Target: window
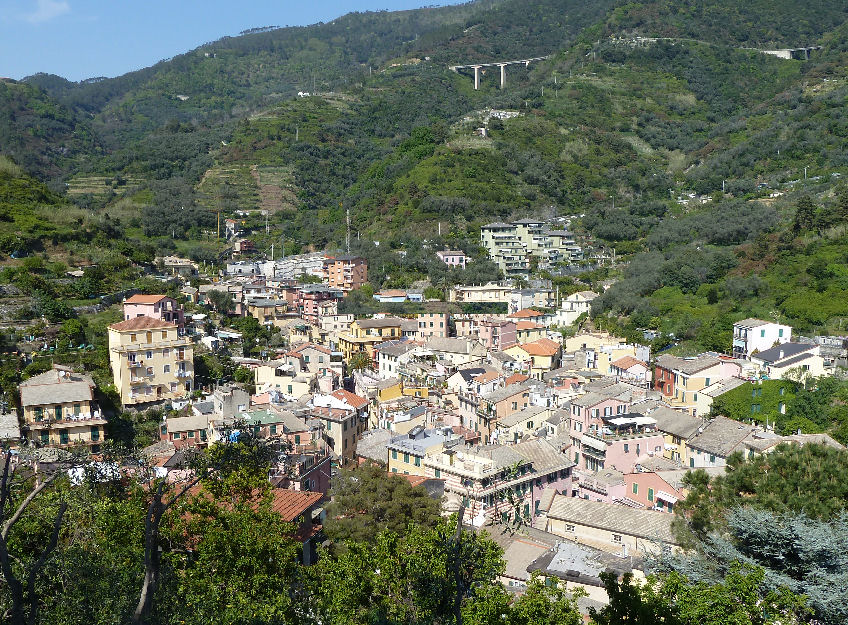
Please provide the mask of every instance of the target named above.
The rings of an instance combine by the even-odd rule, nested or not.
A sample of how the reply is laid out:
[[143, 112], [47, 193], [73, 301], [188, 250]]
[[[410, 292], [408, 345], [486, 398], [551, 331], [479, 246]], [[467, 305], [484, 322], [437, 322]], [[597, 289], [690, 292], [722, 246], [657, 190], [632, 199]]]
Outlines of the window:
[[34, 410], [35, 421], [42, 421], [44, 416], [44, 411], [42, 407], [36, 407]]
[[434, 474], [436, 478], [440, 478], [441, 473], [440, 469], [436, 468]]
[[188, 434], [188, 438], [195, 438], [195, 431], [189, 431]]
[[163, 424], [160, 428], [160, 431], [161, 435], [166, 435], [167, 433], [167, 426]]
[[92, 427], [90, 431], [91, 440], [94, 441], [99, 441], [100, 439], [100, 432], [99, 427]]
[[63, 410], [62, 406], [56, 406], [54, 411], [55, 419], [57, 420], [61, 420], [63, 416]]
[[648, 501], [651, 501], [651, 503], [654, 499], [654, 489], [652, 488], [648, 488]]
[[200, 437], [201, 441], [206, 441], [207, 439], [207, 434], [206, 430], [200, 430]]
[[575, 526], [572, 524], [565, 524], [564, 529], [564, 531], [569, 532], [574, 532], [575, 530]]
[[690, 458], [690, 468], [694, 468], [694, 458]]
[[779, 337], [783, 337], [784, 330], [782, 328], [778, 330], [778, 335]]
[[625, 443], [623, 447], [624, 447], [624, 453], [629, 453], [629, 444]]
[[75, 416], [80, 414], [81, 410], [81, 404], [77, 403], [75, 403], [73, 407], [73, 413]]
[[319, 355], [318, 359], [319, 363], [324, 363], [324, 357], [323, 355]]
[[397, 473], [397, 468], [392, 468], [392, 473]]
[[172, 434], [172, 438], [175, 440], [179, 440], [181, 437], [181, 433], [179, 432], [175, 432]]
[[632, 486], [632, 493], [634, 494], [638, 494], [638, 484], [634, 482]]
[[710, 384], [710, 378], [708, 377], [706, 378], [705, 379], [705, 386], [709, 386]]
[[67, 431], [61, 431], [60, 434], [60, 444], [68, 444], [69, 442], [69, 435]]
[[170, 373], [171, 368], [170, 365], [171, 364], [167, 364], [163, 366], [163, 373]]
[[622, 541], [622, 536], [619, 534], [612, 534], [612, 542], [617, 543], [621, 543]]
[[168, 358], [170, 357], [170, 348], [164, 348], [163, 351], [163, 357]]
[[527, 429], [533, 430], [533, 421], [528, 421], [527, 424]]
[[409, 463], [409, 455], [408, 453], [404, 453], [403, 456], [403, 462], [405, 463]]
[[40, 432], [40, 440], [41, 444], [45, 445], [49, 444], [49, 432], [47, 431], [44, 431]]
[[516, 402], [512, 402], [512, 408], [513, 410], [517, 410], [518, 408], [518, 403]]
[[146, 353], [146, 357], [147, 359], [151, 359], [153, 356], [153, 352], [151, 351], [147, 351]]
[[132, 333], [134, 334], [130, 334], [130, 340], [131, 342], [135, 342], [136, 340], [136, 334]]
[[414, 460], [414, 464], [416, 467], [420, 467], [421, 465], [421, 458], [416, 456]]
[[161, 333], [161, 338], [163, 339], [167, 339], [167, 331], [163, 330]]
[[766, 333], [765, 329], [762, 329], [760, 332], [760, 334], [761, 338], [765, 337], [765, 333]]
[[396, 450], [392, 450], [391, 454], [393, 460], [397, 460], [397, 452]]
[[715, 455], [710, 455], [710, 461], [713, 465], [715, 462]]

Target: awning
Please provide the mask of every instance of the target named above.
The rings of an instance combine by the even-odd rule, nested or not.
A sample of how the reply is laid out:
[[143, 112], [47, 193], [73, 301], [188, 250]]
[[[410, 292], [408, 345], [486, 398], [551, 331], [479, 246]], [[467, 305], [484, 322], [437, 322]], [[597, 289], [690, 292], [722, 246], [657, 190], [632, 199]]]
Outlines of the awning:
[[582, 445], [588, 446], [601, 451], [605, 451], [607, 447], [606, 443], [604, 441], [596, 439], [592, 437], [584, 435], [581, 438]]
[[640, 416], [636, 417], [620, 417], [609, 419], [608, 422], [618, 426], [629, 425], [654, 425], [657, 423], [656, 419], [646, 416]]
[[661, 499], [669, 503], [674, 504], [678, 503], [678, 498], [665, 492], [660, 490], [661, 491], [657, 491], [655, 495], [657, 499]]

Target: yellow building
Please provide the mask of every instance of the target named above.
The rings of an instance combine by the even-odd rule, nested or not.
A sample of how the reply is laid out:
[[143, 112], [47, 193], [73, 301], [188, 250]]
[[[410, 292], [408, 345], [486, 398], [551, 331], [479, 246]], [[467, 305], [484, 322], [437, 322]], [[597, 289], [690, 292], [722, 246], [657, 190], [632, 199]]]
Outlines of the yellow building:
[[355, 321], [351, 324], [349, 332], [340, 334], [338, 341], [340, 350], [347, 362], [354, 354], [363, 352], [368, 354], [370, 358], [374, 359], [374, 346], [385, 341], [401, 338], [403, 319], [391, 317], [376, 319], [363, 319]]
[[704, 420], [681, 411], [672, 409], [665, 406], [661, 406], [646, 414], [657, 421], [656, 429], [664, 435], [664, 457], [679, 462], [684, 466], [688, 465], [687, 446], [688, 440], [697, 435], [699, 430], [704, 424]]
[[24, 418], [24, 430], [30, 444], [55, 447], [67, 447], [80, 444], [88, 446], [92, 452], [97, 453], [104, 438], [104, 427], [106, 422], [94, 400], [94, 383], [91, 377], [75, 373], [70, 368], [54, 365], [53, 369], [29, 379], [20, 385], [21, 404]]
[[143, 315], [113, 324], [108, 328], [110, 361], [115, 385], [119, 392], [123, 405], [135, 405], [181, 398], [193, 390], [193, 347], [189, 339], [179, 336], [177, 325]]
[[530, 377], [541, 380], [544, 373], [559, 368], [562, 354], [562, 345], [546, 338], [543, 338], [530, 343], [518, 344], [503, 351], [507, 354], [520, 362], [528, 363]]

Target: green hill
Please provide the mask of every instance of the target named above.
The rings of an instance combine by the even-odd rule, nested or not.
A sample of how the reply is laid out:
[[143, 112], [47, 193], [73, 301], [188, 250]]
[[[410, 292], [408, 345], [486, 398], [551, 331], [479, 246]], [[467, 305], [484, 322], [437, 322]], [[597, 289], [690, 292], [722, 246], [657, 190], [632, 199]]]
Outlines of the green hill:
[[[462, 5], [400, 12], [355, 13], [309, 27], [272, 29], [223, 39], [126, 76], [73, 83], [43, 74], [3, 86], [4, 152], [40, 178], [66, 180], [68, 195], [94, 221], [108, 213], [123, 233], [162, 252], [175, 250], [212, 261], [224, 246], [213, 239], [218, 216], [234, 216], [236, 210], [269, 210], [269, 235], [259, 214], [243, 218], [260, 250], [283, 241], [287, 252], [341, 246], [345, 236], [344, 214], [349, 211], [359, 249], [382, 267], [373, 280], [404, 283], [429, 271], [419, 256], [384, 251], [422, 249], [423, 241], [460, 246], [475, 255], [481, 223], [530, 215], [581, 215], [575, 225], [588, 242], [614, 250], [625, 265], [602, 274], [628, 277], [599, 299], [597, 314], [626, 315], [630, 329], [649, 327], [692, 340], [694, 347], [720, 347], [733, 317], [777, 312], [802, 328], [831, 327], [848, 311], [821, 276], [841, 276], [841, 234], [834, 188], [848, 171], [844, 152], [848, 15], [841, 3], [819, 0], [801, 10], [792, 3], [679, 0], [580, 3], [575, 0], [483, 0]], [[469, 75], [450, 71], [449, 64], [549, 56], [527, 67], [509, 66], [506, 90], [487, 72], [478, 91]], [[778, 59], [755, 49], [821, 44], [808, 61]], [[795, 204], [806, 193], [818, 207], [819, 222], [794, 229]], [[488, 119], [490, 109], [511, 111], [509, 119]], [[385, 242], [378, 252], [369, 241]]]

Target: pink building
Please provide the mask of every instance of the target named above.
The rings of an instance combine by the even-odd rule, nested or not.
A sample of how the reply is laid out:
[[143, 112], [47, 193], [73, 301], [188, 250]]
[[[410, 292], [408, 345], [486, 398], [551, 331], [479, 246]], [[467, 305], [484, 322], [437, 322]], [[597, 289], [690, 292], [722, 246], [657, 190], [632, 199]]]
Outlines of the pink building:
[[685, 498], [686, 492], [682, 492], [679, 480], [687, 471], [663, 471], [664, 476], [656, 472], [641, 472], [629, 473], [623, 476], [626, 486], [626, 495], [628, 499], [638, 502], [644, 507], [671, 513], [676, 503]]
[[488, 350], [501, 351], [506, 348], [517, 343], [517, 325], [514, 321], [506, 320], [498, 320], [488, 319], [479, 323], [478, 328], [478, 335], [479, 339]]
[[596, 393], [588, 393], [572, 400], [570, 431], [572, 457], [581, 469], [596, 471], [604, 469], [615, 469], [624, 473], [632, 472], [641, 459], [664, 454], [664, 435], [656, 429], [656, 419], [639, 414], [629, 413], [629, 403], [614, 397], [606, 397]]
[[185, 326], [184, 312], [175, 299], [162, 295], [147, 295], [137, 294], [125, 300], [123, 310], [125, 320], [145, 316], [155, 319], [173, 323], [183, 330]]
[[436, 254], [441, 261], [451, 267], [465, 268], [467, 260], [464, 252], [455, 250], [436, 251]]

